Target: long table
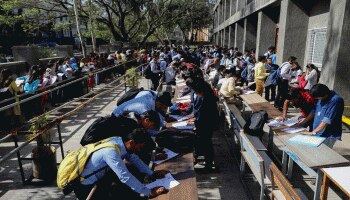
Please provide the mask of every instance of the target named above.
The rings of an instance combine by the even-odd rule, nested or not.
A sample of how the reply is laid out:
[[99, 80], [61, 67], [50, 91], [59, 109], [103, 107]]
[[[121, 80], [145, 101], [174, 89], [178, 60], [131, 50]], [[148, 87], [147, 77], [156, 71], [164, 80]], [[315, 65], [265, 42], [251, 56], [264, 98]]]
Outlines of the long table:
[[198, 195], [196, 182], [196, 178], [193, 166], [193, 153], [186, 153], [188, 154], [181, 155], [177, 157], [167, 161], [155, 167], [155, 170], [163, 170], [161, 169], [169, 170], [173, 176], [180, 184], [177, 186], [169, 190], [168, 194], [161, 195], [154, 199], [161, 200], [198, 200]]
[[[169, 170], [173, 176], [180, 184], [175, 187], [170, 189], [168, 193], [157, 197], [156, 200], [198, 200], [198, 193], [197, 189], [196, 176], [194, 170], [193, 164], [194, 158], [193, 153], [188, 153], [186, 154], [182, 154], [159, 165], [155, 166], [155, 170]], [[187, 86], [176, 86], [175, 90], [174, 101], [179, 97], [179, 93]], [[171, 127], [170, 123], [167, 127]]]
[[[287, 141], [296, 134], [289, 134], [281, 130], [287, 126], [281, 127], [270, 127], [269, 140], [269, 149], [272, 150], [273, 139], [275, 134], [277, 135], [276, 139], [282, 142], [284, 146], [280, 148], [283, 150], [282, 165], [282, 171], [285, 173], [287, 170], [287, 175], [290, 179], [292, 175], [293, 163], [294, 162], [300, 166], [309, 176], [316, 178], [316, 188], [314, 196], [314, 200], [320, 199], [320, 194], [322, 182], [322, 173], [321, 168], [328, 167], [336, 167], [350, 165], [349, 161], [327, 146], [323, 144], [317, 147], [309, 147], [304, 145], [292, 144]], [[246, 102], [252, 111], [266, 110], [270, 118], [274, 118], [283, 114], [275, 108], [269, 103], [264, 101], [264, 100], [261, 96], [254, 94], [250, 94], [248, 95], [241, 95], [242, 99], [249, 101]]]

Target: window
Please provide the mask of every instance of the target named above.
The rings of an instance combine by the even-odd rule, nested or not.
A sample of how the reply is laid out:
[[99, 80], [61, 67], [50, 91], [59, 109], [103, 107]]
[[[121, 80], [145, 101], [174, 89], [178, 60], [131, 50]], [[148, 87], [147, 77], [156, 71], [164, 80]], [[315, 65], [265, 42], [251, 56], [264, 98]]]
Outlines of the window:
[[326, 46], [327, 40], [327, 29], [325, 28], [320, 29], [310, 30], [309, 52], [308, 53], [308, 63], [312, 63], [319, 68], [322, 68], [322, 64], [324, 55], [324, 51]]

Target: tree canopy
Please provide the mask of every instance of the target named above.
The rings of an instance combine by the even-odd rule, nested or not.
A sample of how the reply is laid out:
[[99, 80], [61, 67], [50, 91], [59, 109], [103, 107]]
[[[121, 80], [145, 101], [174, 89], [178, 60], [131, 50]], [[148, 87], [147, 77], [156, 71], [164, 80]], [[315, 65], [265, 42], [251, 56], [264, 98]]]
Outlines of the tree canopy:
[[[133, 42], [145, 43], [147, 39], [158, 31], [165, 32], [169, 35], [175, 27], [179, 27], [186, 36], [194, 30], [208, 27], [212, 19], [208, 0], [76, 0], [80, 3], [78, 4], [80, 24], [87, 26], [87, 30], [83, 31], [83, 35], [88, 36], [91, 29], [96, 37], [106, 39], [113, 38], [114, 41]], [[67, 29], [74, 26], [74, 20], [73, 0], [0, 0], [0, 25], [12, 26], [17, 23], [21, 22], [23, 30], [29, 33], [43, 30], [42, 28], [50, 24], [50, 28], [57, 30]], [[70, 21], [58, 22], [61, 17], [68, 17]]]

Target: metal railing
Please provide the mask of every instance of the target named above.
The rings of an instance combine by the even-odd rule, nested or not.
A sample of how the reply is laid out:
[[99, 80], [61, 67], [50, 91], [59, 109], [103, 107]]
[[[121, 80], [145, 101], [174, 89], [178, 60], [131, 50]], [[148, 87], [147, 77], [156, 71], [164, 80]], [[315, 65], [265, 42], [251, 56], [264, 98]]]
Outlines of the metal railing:
[[[122, 66], [130, 62], [133, 62], [137, 60], [135, 58], [134, 60], [128, 61], [124, 63], [113, 66], [108, 68], [93, 72], [92, 74], [83, 76], [83, 77], [73, 80], [72, 80], [67, 83], [53, 88], [26, 98], [8, 105], [4, 106], [0, 108], [0, 112], [13, 107], [17, 105], [19, 105], [25, 102], [27, 102], [33, 99], [37, 98], [41, 96], [52, 92], [65, 87], [71, 85], [75, 83], [89, 78], [89, 76], [97, 74], [113, 69], [117, 67]], [[25, 96], [29, 94], [24, 93], [24, 94], [19, 95], [16, 97], [12, 97], [8, 99], [6, 99], [0, 102], [1, 104], [6, 102], [15, 100], [16, 98], [20, 98]], [[46, 89], [53, 86], [46, 86], [48, 87], [40, 88], [36, 91], [36, 92]], [[55, 84], [59, 84], [63, 82], [59, 82]]]
[[[52, 123], [51, 123], [38, 132], [38, 134], [20, 145], [15, 147], [14, 149], [3, 156], [1, 157], [0, 161], [0, 165], [7, 160], [11, 158], [14, 154], [18, 154], [20, 150], [33, 141], [40, 135], [47, 130], [55, 126], [56, 125], [61, 123], [61, 121], [67, 118], [83, 108], [89, 103], [96, 99], [96, 98], [100, 96], [108, 93], [127, 84], [127, 81], [134, 79], [136, 75], [126, 78], [124, 78], [130, 75], [126, 74], [96, 90], [94, 90], [84, 95], [56, 108], [55, 109], [45, 113], [44, 114], [48, 114], [68, 105], [72, 103], [80, 100], [86, 97], [95, 94], [97, 94], [86, 101], [81, 103], [81, 104], [71, 111], [53, 119]], [[9, 134], [4, 137], [0, 139], [0, 143], [1, 143], [9, 139], [9, 138], [13, 138], [15, 141], [16, 134]], [[136, 70], [144, 67], [144, 66], [149, 63], [145, 63], [135, 68]], [[124, 79], [124, 81], [120, 82], [118, 85], [114, 86], [112, 84]]]

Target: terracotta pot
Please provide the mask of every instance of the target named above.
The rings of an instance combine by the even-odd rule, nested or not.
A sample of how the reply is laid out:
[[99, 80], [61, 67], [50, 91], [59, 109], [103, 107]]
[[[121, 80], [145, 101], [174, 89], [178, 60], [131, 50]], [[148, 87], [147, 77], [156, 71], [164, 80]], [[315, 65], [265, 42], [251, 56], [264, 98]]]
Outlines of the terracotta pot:
[[40, 146], [42, 147], [37, 147], [32, 150], [32, 157], [34, 160], [32, 161], [33, 177], [47, 181], [52, 181], [56, 179], [57, 171], [57, 158], [56, 151], [55, 147], [51, 146], [50, 147], [46, 146]]

